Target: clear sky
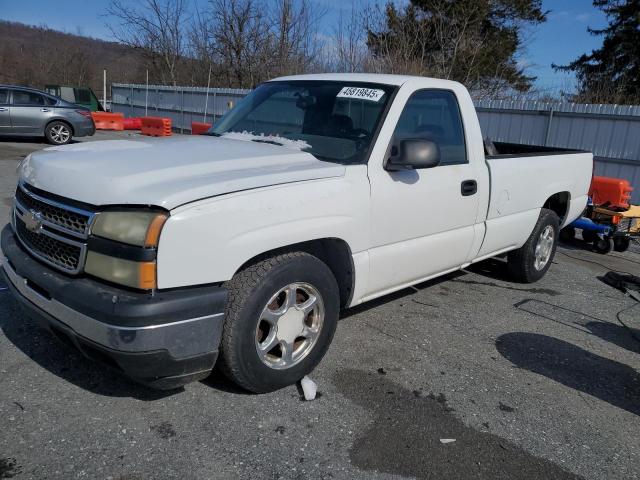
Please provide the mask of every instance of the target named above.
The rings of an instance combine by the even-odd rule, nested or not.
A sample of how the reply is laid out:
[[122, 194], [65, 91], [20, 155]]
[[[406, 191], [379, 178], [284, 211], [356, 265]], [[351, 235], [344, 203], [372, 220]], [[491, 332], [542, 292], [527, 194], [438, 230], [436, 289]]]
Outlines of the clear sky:
[[[604, 15], [592, 6], [592, 0], [543, 0], [544, 8], [551, 11], [546, 23], [527, 32], [526, 48], [519, 61], [527, 67], [528, 73], [538, 77], [537, 86], [542, 89], [558, 90], [571, 88], [573, 81], [572, 75], [553, 72], [551, 63], [564, 64], [576, 58], [581, 54], [599, 47], [602, 39], [587, 34], [587, 27], [603, 27], [606, 23]], [[36, 25], [46, 24], [50, 28], [111, 40], [110, 33], [105, 25], [108, 20], [104, 15], [109, 0], [17, 0], [0, 0], [0, 18], [7, 20]], [[327, 13], [323, 20], [328, 31], [341, 13], [350, 10], [351, 0], [312, 0], [326, 7]], [[196, 4], [203, 4], [207, 0], [189, 0]], [[366, 2], [376, 3], [376, 0], [358, 0]]]

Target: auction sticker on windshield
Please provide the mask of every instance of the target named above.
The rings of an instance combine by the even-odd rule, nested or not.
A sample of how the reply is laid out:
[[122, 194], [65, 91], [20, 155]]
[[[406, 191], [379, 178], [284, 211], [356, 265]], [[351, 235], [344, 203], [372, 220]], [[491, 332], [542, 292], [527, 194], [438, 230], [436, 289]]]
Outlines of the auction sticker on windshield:
[[343, 87], [336, 97], [341, 98], [350, 98], [366, 100], [377, 102], [381, 99], [385, 92], [383, 90], [377, 89], [364, 88], [356, 87]]

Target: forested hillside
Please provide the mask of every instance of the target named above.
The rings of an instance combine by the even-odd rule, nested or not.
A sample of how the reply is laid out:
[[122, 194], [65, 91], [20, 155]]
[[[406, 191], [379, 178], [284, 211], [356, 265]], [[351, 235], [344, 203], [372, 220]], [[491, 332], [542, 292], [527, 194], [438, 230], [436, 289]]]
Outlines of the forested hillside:
[[90, 85], [100, 97], [102, 92], [102, 71], [107, 68], [109, 82], [145, 82], [145, 66], [139, 54], [134, 49], [115, 42], [108, 42], [87, 37], [60, 32], [44, 27], [36, 27], [10, 22], [0, 21], [0, 83], [27, 85], [41, 88], [47, 84]]

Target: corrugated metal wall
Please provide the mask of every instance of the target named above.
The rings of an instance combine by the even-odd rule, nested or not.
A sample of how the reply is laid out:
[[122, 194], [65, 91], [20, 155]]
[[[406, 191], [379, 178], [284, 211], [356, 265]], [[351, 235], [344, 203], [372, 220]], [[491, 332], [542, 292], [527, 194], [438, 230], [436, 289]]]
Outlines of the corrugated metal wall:
[[[499, 141], [585, 150], [593, 151], [596, 159], [596, 174], [627, 179], [634, 187], [633, 202], [640, 205], [640, 106], [598, 105], [558, 103], [527, 101], [502, 101], [480, 101], [476, 103], [483, 134], [495, 141]], [[168, 117], [172, 119], [173, 127], [183, 131], [190, 131], [192, 121], [211, 123], [228, 111], [230, 107], [247, 94], [248, 90], [211, 88], [207, 97], [207, 88], [190, 87], [150, 86], [123, 84], [112, 84], [112, 111], [123, 112], [127, 116], [145, 116], [145, 104], [148, 115]]]

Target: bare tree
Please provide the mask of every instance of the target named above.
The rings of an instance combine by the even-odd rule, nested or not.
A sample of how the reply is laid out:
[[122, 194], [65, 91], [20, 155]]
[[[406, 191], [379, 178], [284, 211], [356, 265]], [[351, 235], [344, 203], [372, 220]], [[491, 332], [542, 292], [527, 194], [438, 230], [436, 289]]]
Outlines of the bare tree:
[[[408, 5], [404, 15], [398, 15], [393, 4], [387, 4], [384, 10], [378, 5], [367, 19], [366, 29], [368, 33], [367, 43], [371, 57], [369, 61], [369, 69], [374, 72], [381, 73], [426, 75], [425, 65], [429, 51], [421, 40], [431, 34], [431, 25], [425, 22], [419, 22], [419, 11], [412, 5]], [[375, 33], [385, 31], [385, 29], [391, 31], [393, 35]]]
[[322, 11], [314, 7], [310, 0], [210, 0], [206, 9], [196, 14], [190, 33], [191, 56], [199, 61], [197, 76], [201, 79], [210, 66], [219, 82], [229, 86], [250, 88], [263, 81], [275, 76], [307, 72], [314, 69], [320, 49], [317, 30]]
[[112, 0], [106, 13], [115, 20], [107, 25], [115, 38], [121, 42], [133, 48], [140, 49], [156, 69], [163, 83], [177, 84], [178, 76], [177, 68], [185, 53], [185, 26], [188, 16], [185, 0], [140, 0], [134, 4], [120, 0]]
[[334, 70], [342, 72], [360, 72], [367, 69], [370, 57], [366, 43], [366, 27], [371, 21], [371, 15], [375, 13], [376, 7], [353, 1], [351, 5], [348, 15], [340, 15], [338, 23], [333, 32], [333, 48], [335, 53], [334, 64], [330, 67]]
[[275, 59], [268, 73], [272, 76], [303, 73], [312, 69], [321, 48], [318, 32], [318, 26], [325, 11], [315, 8], [309, 0], [274, 0], [273, 4], [268, 6], [273, 13], [269, 19], [270, 29], [268, 49], [274, 53], [273, 57], [269, 56], [264, 60]]
[[206, 14], [206, 21], [209, 25], [207, 32], [207, 51], [221, 64], [229, 86], [252, 87], [262, 79], [260, 74], [261, 62], [265, 55], [268, 32], [268, 23], [265, 15], [254, 0], [211, 0], [209, 8]]

